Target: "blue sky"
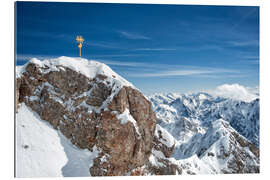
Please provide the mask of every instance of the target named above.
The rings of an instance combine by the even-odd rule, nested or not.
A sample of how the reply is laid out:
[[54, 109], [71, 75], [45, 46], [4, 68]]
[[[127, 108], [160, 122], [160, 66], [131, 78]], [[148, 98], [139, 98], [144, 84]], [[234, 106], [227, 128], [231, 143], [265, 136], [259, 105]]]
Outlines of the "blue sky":
[[17, 41], [16, 49], [17, 57], [16, 65], [25, 64], [31, 57], [44, 58], [63, 56], [77, 57], [78, 53], [77, 45], [75, 39], [77, 35], [82, 35], [85, 40], [82, 50], [82, 57], [89, 59], [94, 59], [105, 63], [145, 93], [150, 94], [156, 92], [177, 92], [181, 93], [206, 89], [212, 89], [219, 85], [237, 83], [245, 86], [254, 87], [259, 85], [259, 7], [217, 6], [157, 5], [77, 3], [49, 3], [27, 2], [17, 2], [16, 6], [17, 14], [17, 32], [16, 36]]

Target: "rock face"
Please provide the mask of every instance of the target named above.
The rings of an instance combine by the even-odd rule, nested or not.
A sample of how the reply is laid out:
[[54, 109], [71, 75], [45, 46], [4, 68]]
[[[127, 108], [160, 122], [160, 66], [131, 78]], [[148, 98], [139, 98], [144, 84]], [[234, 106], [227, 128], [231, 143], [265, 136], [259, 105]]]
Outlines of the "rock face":
[[38, 113], [42, 119], [49, 122], [55, 129], [59, 129], [72, 143], [80, 148], [92, 150], [95, 145], [100, 151], [98, 158], [94, 159], [94, 164], [89, 170], [92, 176], [105, 176], [124, 175], [135, 169], [143, 166], [147, 163], [152, 150], [156, 122], [156, 118], [150, 103], [144, 96], [144, 95], [105, 65], [97, 62], [80, 59], [71, 59], [64, 57], [58, 59], [41, 61], [34, 59], [24, 66], [16, 80], [16, 108], [22, 101], [34, 111]]

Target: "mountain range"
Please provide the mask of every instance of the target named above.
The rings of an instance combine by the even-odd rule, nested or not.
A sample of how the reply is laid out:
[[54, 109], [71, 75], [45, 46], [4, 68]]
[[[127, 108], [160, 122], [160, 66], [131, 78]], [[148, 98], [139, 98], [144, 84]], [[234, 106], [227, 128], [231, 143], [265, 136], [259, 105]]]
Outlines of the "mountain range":
[[[259, 169], [259, 109], [259, 99], [257, 98], [249, 102], [216, 96], [205, 93], [177, 94], [173, 93], [165, 94], [157, 94], [147, 97], [152, 103], [154, 111], [158, 119], [157, 123], [168, 131], [174, 138], [176, 143], [174, 152], [172, 156], [177, 160], [189, 159], [194, 156], [198, 157], [198, 161], [203, 161], [203, 164], [208, 165], [208, 169], [212, 169], [214, 173], [239, 173], [247, 172], [254, 167], [256, 173]], [[233, 164], [239, 164], [239, 167], [233, 168]], [[252, 163], [246, 163], [248, 158]], [[249, 164], [250, 167], [245, 166]]]
[[238, 100], [226, 97], [215, 96], [208, 93], [196, 93], [183, 95], [177, 94], [155, 94], [151, 96], [146, 96], [131, 83], [116, 73], [108, 66], [99, 62], [80, 58], [61, 57], [54, 59], [39, 60], [34, 58], [24, 65], [16, 68], [16, 177], [23, 177], [91, 176], [155, 175], [241, 173], [258, 173], [260, 168], [259, 155], [259, 98], [248, 101]]

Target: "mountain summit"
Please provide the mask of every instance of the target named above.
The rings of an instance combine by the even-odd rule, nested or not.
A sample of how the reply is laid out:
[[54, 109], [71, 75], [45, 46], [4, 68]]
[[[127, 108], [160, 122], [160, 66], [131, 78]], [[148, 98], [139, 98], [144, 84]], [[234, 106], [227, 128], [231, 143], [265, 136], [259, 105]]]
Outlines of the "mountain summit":
[[[49, 122], [51, 126], [65, 136], [72, 144], [81, 149], [86, 149], [92, 152], [97, 152], [97, 156], [93, 161], [93, 165], [88, 167], [92, 176], [111, 175], [123, 175], [138, 167], [145, 165], [151, 153], [156, 122], [156, 118], [150, 103], [139, 90], [138, 90], [130, 83], [114, 72], [105, 64], [80, 58], [61, 57], [56, 59], [43, 60], [33, 59], [22, 67], [17, 68], [16, 91], [16, 105], [18, 113], [25, 113], [19, 109], [26, 105], [32, 111], [43, 120]], [[17, 161], [21, 161], [25, 158], [23, 154], [17, 154]], [[28, 167], [17, 167], [17, 171], [24, 172], [19, 169]], [[31, 151], [31, 146], [25, 150]], [[23, 139], [17, 138], [17, 140], [25, 141]], [[17, 134], [17, 137], [20, 136], [23, 134]], [[23, 128], [19, 132], [23, 133]], [[22, 120], [18, 117], [17, 121]]]

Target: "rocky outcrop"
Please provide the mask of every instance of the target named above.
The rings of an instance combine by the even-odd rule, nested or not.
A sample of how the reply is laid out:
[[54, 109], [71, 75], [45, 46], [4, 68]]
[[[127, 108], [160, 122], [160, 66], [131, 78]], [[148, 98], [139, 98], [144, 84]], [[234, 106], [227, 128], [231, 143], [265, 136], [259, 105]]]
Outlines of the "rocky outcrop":
[[175, 140], [166, 130], [157, 124], [156, 126], [154, 138], [154, 144], [151, 155], [150, 157], [146, 168], [148, 173], [156, 175], [171, 175], [182, 174], [182, 169], [179, 165], [172, 161], [172, 159], [169, 159], [173, 153], [176, 141]]
[[[42, 119], [49, 122], [55, 129], [59, 129], [72, 143], [80, 148], [92, 151], [94, 146], [98, 148], [100, 152], [98, 156], [94, 161], [94, 165], [89, 170], [92, 176], [105, 176], [124, 175], [137, 168], [144, 166], [148, 161], [153, 145], [153, 139], [156, 122], [156, 117], [151, 107], [151, 103], [145, 98], [143, 94], [133, 87], [128, 84], [122, 83], [124, 81], [114, 73], [107, 73], [103, 71], [105, 65], [100, 63], [94, 62], [96, 68], [101, 68], [94, 75], [88, 76], [80, 71], [61, 63], [61, 59], [54, 61], [46, 61], [42, 62], [37, 60], [32, 61], [25, 65], [24, 70], [16, 80], [16, 108], [22, 101], [34, 111], [38, 113]], [[86, 63], [85, 60], [78, 59], [76, 63]]]
[[173, 153], [176, 141], [174, 139], [170, 134], [169, 132], [168, 132], [163, 128], [159, 125], [157, 123], [154, 139], [154, 146], [153, 148], [158, 151], [161, 151], [164, 155], [167, 158], [171, 157], [171, 156]]

